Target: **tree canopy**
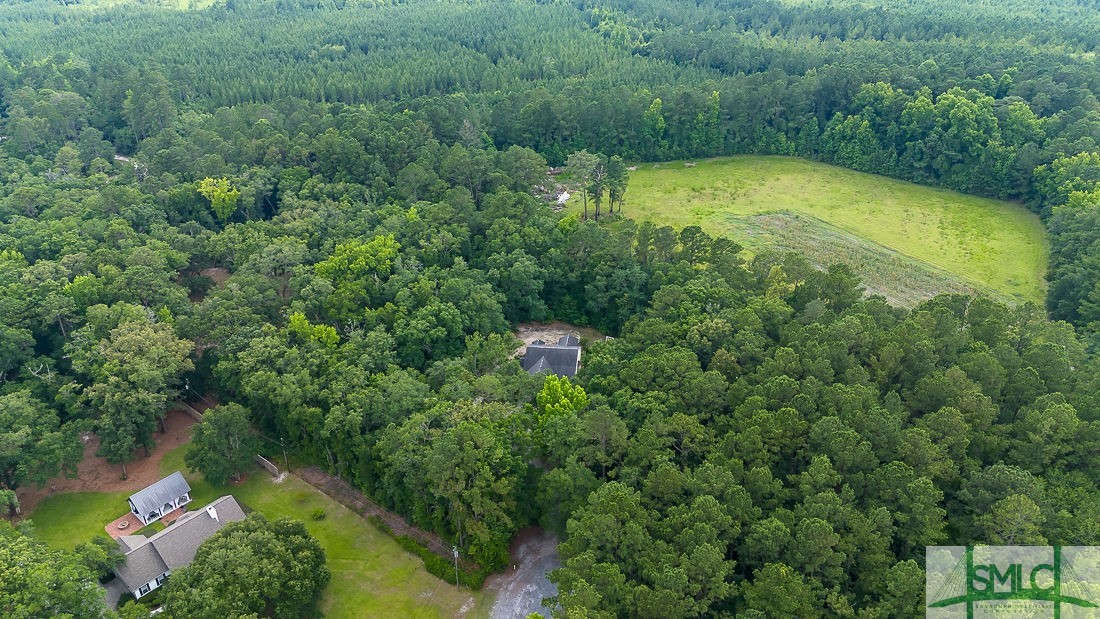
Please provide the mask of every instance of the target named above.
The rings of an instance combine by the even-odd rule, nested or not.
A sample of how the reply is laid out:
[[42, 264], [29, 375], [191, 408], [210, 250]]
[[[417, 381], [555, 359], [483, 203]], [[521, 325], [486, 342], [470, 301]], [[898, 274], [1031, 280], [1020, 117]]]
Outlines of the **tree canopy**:
[[[535, 522], [562, 534], [559, 600], [566, 616], [909, 616], [920, 612], [923, 546], [933, 544], [1010, 543], [1095, 544], [1100, 540], [1100, 360], [1100, 110], [1095, 56], [1100, 19], [1080, 3], [1011, 0], [988, 5], [942, 0], [915, 3], [623, 0], [589, 2], [241, 0], [200, 4], [91, 0], [79, 3], [23, 2], [0, 5], [0, 135], [0, 504], [9, 507], [16, 489], [72, 467], [77, 427], [98, 433], [101, 454], [122, 465], [155, 443], [157, 426], [183, 386], [225, 401], [197, 432], [188, 464], [222, 482], [243, 467], [251, 424], [492, 570], [507, 565], [509, 541], [520, 528]], [[800, 156], [940, 187], [1019, 201], [1039, 214], [1052, 242], [1046, 308], [950, 295], [901, 309], [865, 292], [851, 270], [709, 236], [697, 225], [678, 230], [629, 220], [628, 163], [744, 153]], [[169, 585], [168, 610], [177, 616], [312, 614], [329, 572], [301, 525], [251, 518], [216, 538]], [[516, 324], [552, 319], [612, 337], [587, 343], [578, 375], [569, 379], [529, 375], [517, 361]], [[79, 605], [87, 572], [9, 530], [2, 539], [55, 567], [54, 593]], [[599, 220], [558, 213], [546, 199], [571, 182]]]
[[199, 547], [194, 560], [190, 565], [173, 573], [166, 586], [164, 609], [169, 617], [254, 617], [293, 618], [318, 616], [316, 607], [321, 593], [331, 577], [324, 551], [300, 522], [286, 519], [268, 521], [258, 514], [251, 514], [246, 520], [230, 523]]

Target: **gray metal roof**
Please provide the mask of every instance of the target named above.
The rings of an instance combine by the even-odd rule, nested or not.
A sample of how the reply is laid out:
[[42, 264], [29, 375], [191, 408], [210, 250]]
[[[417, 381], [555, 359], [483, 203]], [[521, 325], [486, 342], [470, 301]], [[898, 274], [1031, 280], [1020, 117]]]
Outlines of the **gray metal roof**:
[[572, 377], [577, 373], [581, 351], [580, 346], [531, 345], [527, 347], [523, 362], [523, 368], [533, 374], [543, 371], [549, 370], [560, 376]]
[[166, 504], [174, 501], [178, 498], [191, 490], [181, 473], [177, 471], [130, 496], [129, 499], [143, 517], [153, 511], [158, 511]]
[[[228, 523], [245, 519], [245, 513], [232, 495], [225, 495], [199, 510], [187, 512], [167, 528], [148, 538], [147, 542], [127, 552], [125, 563], [116, 568], [116, 572], [125, 585], [132, 591], [151, 581], [168, 570], [177, 570], [189, 564], [193, 560], [198, 547]], [[134, 540], [128, 539], [138, 536], [127, 536], [125, 541], [119, 540], [125, 551]], [[211, 507], [217, 517], [211, 516]]]

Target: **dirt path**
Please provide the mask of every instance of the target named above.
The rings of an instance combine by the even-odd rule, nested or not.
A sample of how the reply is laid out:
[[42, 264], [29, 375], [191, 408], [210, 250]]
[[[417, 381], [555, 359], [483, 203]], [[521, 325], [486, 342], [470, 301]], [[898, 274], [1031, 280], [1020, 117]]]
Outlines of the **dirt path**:
[[556, 535], [537, 527], [529, 527], [520, 531], [510, 549], [514, 568], [492, 576], [486, 582], [486, 588], [497, 596], [491, 611], [491, 619], [510, 619], [527, 617], [530, 613], [540, 613], [547, 618], [551, 611], [542, 606], [542, 598], [557, 596], [557, 587], [547, 579], [549, 572], [562, 565], [555, 549], [559, 541]]
[[78, 466], [76, 478], [60, 477], [51, 479], [41, 488], [34, 486], [19, 489], [17, 493], [22, 513], [30, 514], [41, 499], [56, 493], [71, 492], [102, 492], [137, 491], [162, 478], [158, 465], [165, 454], [189, 440], [191, 426], [196, 423], [195, 419], [179, 410], [172, 410], [166, 417], [166, 433], [157, 432], [154, 436], [157, 445], [146, 458], [143, 450], [137, 450], [138, 457], [127, 465], [128, 478], [122, 481], [120, 465], [107, 463], [105, 459], [94, 455], [101, 441], [92, 433], [83, 433], [84, 455]]

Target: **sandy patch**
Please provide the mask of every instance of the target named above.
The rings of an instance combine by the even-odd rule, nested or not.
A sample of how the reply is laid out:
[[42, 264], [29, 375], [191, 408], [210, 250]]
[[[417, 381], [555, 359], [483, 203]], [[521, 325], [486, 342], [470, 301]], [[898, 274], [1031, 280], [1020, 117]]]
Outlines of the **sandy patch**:
[[520, 323], [516, 328], [514, 335], [523, 342], [523, 346], [517, 349], [517, 354], [521, 354], [527, 346], [537, 340], [542, 340], [553, 345], [562, 337], [568, 335], [578, 336], [581, 340], [582, 346], [586, 347], [592, 343], [605, 340], [605, 336], [593, 328], [585, 327], [580, 327], [559, 321], [548, 323]]

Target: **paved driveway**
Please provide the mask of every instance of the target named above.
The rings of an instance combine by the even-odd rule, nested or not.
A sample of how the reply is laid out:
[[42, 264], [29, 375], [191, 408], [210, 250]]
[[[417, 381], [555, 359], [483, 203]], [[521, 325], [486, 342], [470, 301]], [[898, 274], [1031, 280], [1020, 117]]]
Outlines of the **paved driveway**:
[[108, 608], [113, 609], [117, 609], [120, 597], [127, 592], [125, 586], [120, 579], [116, 577], [102, 586], [105, 592]]

